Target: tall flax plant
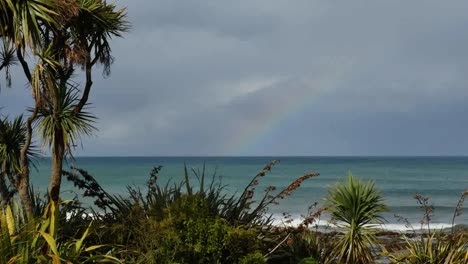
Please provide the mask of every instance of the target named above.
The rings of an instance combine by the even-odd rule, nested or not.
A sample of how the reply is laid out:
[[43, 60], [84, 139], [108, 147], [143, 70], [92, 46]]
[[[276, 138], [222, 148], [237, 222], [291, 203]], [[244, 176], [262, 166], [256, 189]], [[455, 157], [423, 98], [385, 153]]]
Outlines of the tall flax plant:
[[[276, 187], [269, 185], [259, 197], [255, 196], [256, 187], [259, 183], [260, 179], [266, 175], [275, 165], [279, 163], [279, 160], [273, 160], [257, 173], [246, 186], [240, 195], [229, 195], [225, 193], [225, 186], [220, 183], [216, 184], [214, 174], [208, 187], [204, 187], [205, 177], [205, 167], [204, 165], [201, 174], [192, 169], [193, 174], [197, 177], [199, 184], [199, 189], [195, 194], [203, 197], [208, 203], [210, 208], [219, 216], [231, 223], [237, 225], [266, 225], [271, 223], [271, 217], [265, 216], [269, 206], [278, 204], [280, 200], [292, 194], [293, 191], [300, 187], [302, 182], [312, 177], [318, 176], [318, 173], [308, 173], [298, 178], [284, 189], [274, 195]], [[185, 179], [183, 183], [186, 187], [187, 193], [193, 193], [193, 188], [190, 183], [188, 172], [185, 165], [184, 173]]]
[[261, 195], [255, 196], [255, 188], [259, 185], [259, 181], [280, 161], [274, 160], [257, 173], [246, 186], [240, 195], [227, 193], [224, 185], [218, 180], [215, 172], [208, 181], [204, 165], [202, 171], [191, 170], [198, 182], [198, 190], [192, 185], [188, 168], [184, 165], [184, 180], [178, 184], [174, 183], [159, 184], [158, 176], [162, 168], [161, 166], [155, 167], [150, 174], [150, 178], [147, 183], [147, 193], [142, 192], [140, 188], [128, 187], [129, 197], [109, 194], [101, 187], [95, 179], [84, 170], [73, 168], [74, 172], [63, 172], [65, 176], [77, 187], [85, 190], [84, 195], [96, 198], [95, 204], [106, 212], [110, 212], [115, 218], [124, 217], [130, 214], [136, 204], [146, 212], [148, 217], [164, 218], [165, 209], [185, 195], [193, 195], [201, 197], [207, 204], [210, 213], [214, 216], [218, 216], [235, 225], [266, 225], [271, 222], [271, 218], [266, 216], [266, 212], [269, 206], [277, 204], [282, 199], [290, 195], [307, 179], [318, 176], [318, 173], [308, 173], [298, 178], [284, 189], [275, 193], [276, 188], [272, 186], [267, 187]]
[[332, 220], [336, 221], [342, 231], [342, 238], [337, 241], [334, 254], [335, 254], [339, 263], [373, 263], [372, 246], [376, 244], [376, 239], [375, 232], [372, 228], [372, 225], [382, 223], [383, 219], [380, 214], [388, 210], [380, 193], [374, 186], [374, 181], [365, 182], [355, 179], [349, 172], [347, 182], [342, 182], [330, 188], [326, 199]]
[[259, 185], [259, 181], [277, 164], [279, 163], [279, 160], [274, 160], [269, 163], [254, 176], [244, 189], [240, 196], [232, 196], [225, 208], [225, 214], [224, 216], [228, 221], [239, 224], [255, 224], [260, 225], [269, 224], [271, 220], [271, 217], [265, 217], [265, 213], [267, 212], [269, 206], [278, 204], [280, 200], [289, 196], [306, 180], [312, 177], [319, 176], [319, 173], [311, 172], [313, 173], [307, 173], [299, 177], [285, 188], [277, 193], [276, 186], [268, 186], [264, 191], [262, 195], [258, 196], [255, 195], [257, 185]]

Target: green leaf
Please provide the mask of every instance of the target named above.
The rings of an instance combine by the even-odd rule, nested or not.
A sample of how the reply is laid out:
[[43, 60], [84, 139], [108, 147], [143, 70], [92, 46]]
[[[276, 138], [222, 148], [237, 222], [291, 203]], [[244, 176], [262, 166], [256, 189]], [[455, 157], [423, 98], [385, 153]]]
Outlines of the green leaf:
[[57, 256], [59, 256], [59, 255], [55, 239], [49, 234], [46, 233], [42, 231], [40, 231], [40, 233], [44, 239], [45, 239], [53, 253]]
[[81, 248], [83, 243], [87, 236], [89, 231], [92, 224], [92, 221], [90, 224], [83, 234], [80, 240], [77, 241], [75, 245], [75, 251], [78, 255], [81, 251]]
[[105, 247], [107, 245], [95, 245], [93, 246], [87, 247], [84, 251], [84, 252], [88, 252], [93, 251], [99, 248]]

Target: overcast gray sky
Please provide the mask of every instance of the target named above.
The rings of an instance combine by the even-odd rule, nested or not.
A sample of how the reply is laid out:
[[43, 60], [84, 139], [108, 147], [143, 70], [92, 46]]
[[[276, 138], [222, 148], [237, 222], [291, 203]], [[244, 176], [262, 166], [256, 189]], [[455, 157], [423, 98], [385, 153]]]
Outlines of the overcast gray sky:
[[[115, 59], [111, 77], [104, 79], [100, 76], [100, 69], [96, 70], [96, 79], [91, 95], [91, 111], [99, 118], [96, 125], [99, 129], [95, 136], [83, 139], [83, 148], [76, 149], [79, 155], [271, 155], [468, 155], [468, 28], [468, 1], [336, 1], [206, 0], [202, 1], [168, 0], [164, 1], [120, 0], [117, 4], [127, 7], [132, 29], [123, 39], [116, 39], [112, 42]], [[1, 88], [0, 100], [2, 114], [17, 115], [31, 104], [30, 94], [18, 68], [15, 72], [12, 89]]]

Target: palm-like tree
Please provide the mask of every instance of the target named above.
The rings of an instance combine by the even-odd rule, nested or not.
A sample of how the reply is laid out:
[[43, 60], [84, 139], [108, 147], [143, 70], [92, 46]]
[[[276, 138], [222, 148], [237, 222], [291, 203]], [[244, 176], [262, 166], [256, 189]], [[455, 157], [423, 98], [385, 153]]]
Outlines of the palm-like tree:
[[74, 89], [65, 87], [57, 87], [53, 100], [47, 100], [38, 115], [38, 123], [39, 133], [43, 140], [43, 144], [52, 149], [52, 174], [49, 191], [52, 198], [58, 198], [61, 182], [61, 177], [53, 177], [56, 175], [61, 175], [64, 158], [68, 155], [72, 156], [72, 151], [82, 135], [89, 135], [96, 129], [92, 124], [94, 120], [94, 116], [82, 110], [76, 114], [74, 109], [79, 100], [78, 91]]
[[[7, 85], [11, 85], [11, 77], [9, 73], [9, 69], [17, 60], [20, 62], [25, 75], [31, 85], [33, 81], [29, 66], [27, 62], [24, 58], [24, 54], [28, 48], [32, 50], [37, 50], [42, 44], [41, 40], [44, 27], [49, 27], [55, 24], [58, 19], [58, 12], [55, 11], [58, 6], [56, 0], [0, 0], [0, 40], [3, 44], [0, 53], [0, 70], [5, 72], [7, 81]], [[32, 217], [33, 215], [31, 204], [31, 199], [29, 193], [29, 168], [30, 164], [28, 155], [30, 148], [33, 135], [33, 131], [32, 124], [36, 118], [38, 107], [36, 106], [24, 124], [25, 128], [25, 138], [19, 154], [20, 168], [17, 174], [18, 180], [16, 186], [28, 217]], [[32, 93], [37, 105], [39, 99], [39, 95]]]
[[343, 229], [343, 237], [337, 243], [335, 253], [340, 263], [373, 263], [372, 251], [371, 250], [376, 241], [375, 233], [371, 226], [381, 223], [384, 220], [381, 215], [382, 212], [388, 211], [388, 207], [385, 204], [379, 190], [375, 189], [373, 181], [364, 182], [356, 179], [349, 173], [347, 182], [343, 182], [329, 189], [327, 198], [326, 199], [332, 218]]
[[[66, 154], [71, 152], [74, 140], [79, 138], [77, 133], [89, 134], [91, 116], [82, 110], [87, 104], [90, 91], [93, 83], [92, 78], [93, 67], [97, 64], [103, 64], [105, 76], [110, 74], [110, 67], [113, 61], [109, 42], [112, 37], [118, 37], [129, 28], [125, 18], [125, 9], [119, 9], [113, 4], [108, 4], [102, 0], [76, 0], [76, 13], [53, 29], [52, 33], [46, 36], [45, 43], [51, 43], [52, 47], [51, 61], [57, 62], [56, 67], [48, 69], [54, 73], [55, 81], [53, 85], [47, 85], [48, 103], [49, 116], [54, 116], [54, 126], [46, 126], [51, 129], [46, 133], [41, 133], [52, 148], [52, 168], [49, 191], [52, 200], [58, 201], [59, 197], [61, 181], [63, 161]], [[86, 81], [81, 96], [73, 91], [73, 100], [67, 100], [67, 119], [63, 117], [64, 109], [60, 109], [66, 94], [70, 95], [66, 90], [76, 90], [75, 86], [70, 83], [76, 66], [80, 66], [84, 70]], [[58, 124], [68, 125], [73, 124], [73, 127], [64, 128]], [[77, 123], [65, 123], [72, 120], [77, 121]]]
[[[49, 188], [49, 193], [52, 200], [58, 201], [60, 190], [63, 161], [67, 153], [71, 153], [73, 141], [79, 138], [78, 133], [88, 134], [90, 126], [87, 122], [82, 123], [76, 122], [91, 117], [82, 110], [87, 104], [90, 91], [93, 83], [92, 78], [93, 67], [97, 64], [104, 64], [104, 75], [110, 74], [110, 66], [113, 60], [109, 43], [112, 37], [120, 37], [128, 28], [128, 24], [125, 20], [126, 13], [124, 9], [119, 9], [113, 4], [108, 4], [103, 0], [15, 0], [0, 1], [0, 12], [5, 15], [0, 20], [0, 38], [12, 41], [17, 56], [32, 87], [35, 106], [30, 117], [27, 122], [27, 137], [25, 146], [29, 146], [33, 131], [31, 126], [38, 114], [41, 119], [41, 131], [45, 144], [52, 148], [52, 169]], [[77, 86], [72, 85], [76, 66], [84, 69], [86, 81], [80, 97], [75, 91]], [[31, 49], [38, 62], [32, 73], [23, 57], [26, 47]], [[22, 173], [29, 176], [28, 166], [23, 166]], [[73, 97], [67, 90], [73, 90]]]

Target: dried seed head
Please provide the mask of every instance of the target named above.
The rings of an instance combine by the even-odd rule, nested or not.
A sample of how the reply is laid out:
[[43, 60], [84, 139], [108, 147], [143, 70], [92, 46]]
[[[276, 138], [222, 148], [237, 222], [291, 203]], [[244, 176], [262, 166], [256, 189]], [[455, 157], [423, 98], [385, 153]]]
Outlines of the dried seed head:
[[270, 171], [272, 167], [278, 163], [279, 163], [279, 160], [274, 160], [272, 161], [265, 166], [263, 170]]
[[246, 198], [249, 199], [253, 198], [254, 193], [254, 189], [249, 189], [251, 190], [248, 190], [246, 194]]
[[302, 224], [306, 226], [307, 226], [315, 222], [317, 218], [319, 218], [326, 209], [327, 208], [320, 208], [320, 209], [306, 217], [305, 218]]
[[299, 187], [300, 187], [301, 183], [306, 180], [312, 177], [315, 177], [321, 175], [318, 173], [308, 173], [298, 178], [292, 183], [283, 191], [284, 193], [284, 195], [290, 195], [292, 192], [293, 191]]
[[456, 216], [460, 216], [462, 213], [463, 205], [465, 197], [468, 196], [468, 190], [465, 190], [462, 194], [457, 204], [455, 212], [456, 212]]

